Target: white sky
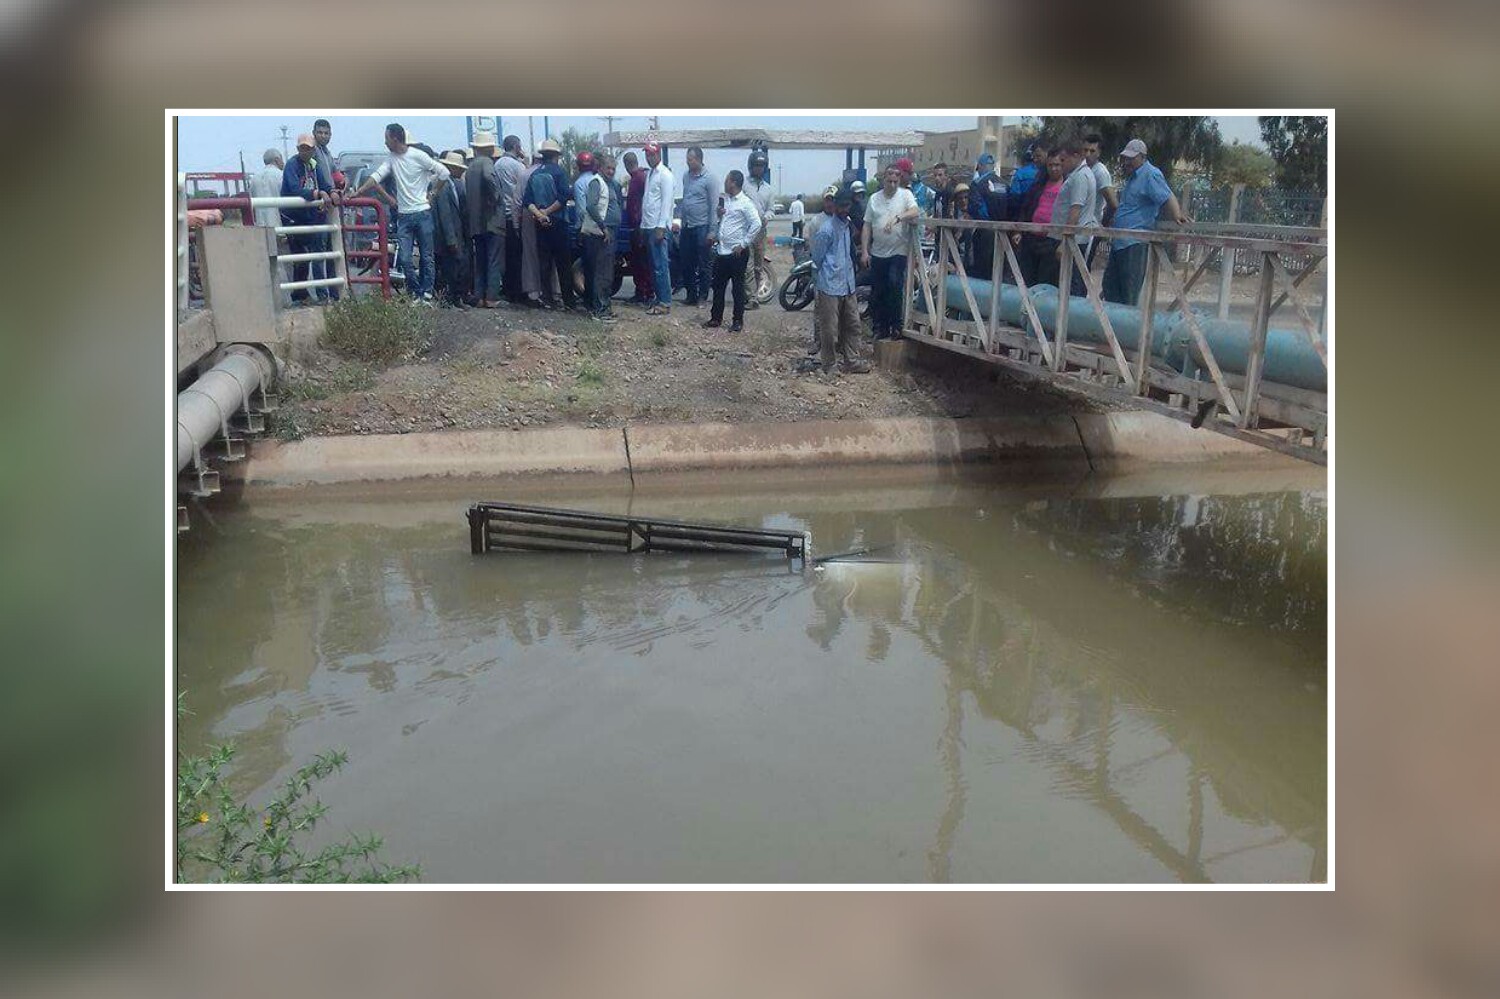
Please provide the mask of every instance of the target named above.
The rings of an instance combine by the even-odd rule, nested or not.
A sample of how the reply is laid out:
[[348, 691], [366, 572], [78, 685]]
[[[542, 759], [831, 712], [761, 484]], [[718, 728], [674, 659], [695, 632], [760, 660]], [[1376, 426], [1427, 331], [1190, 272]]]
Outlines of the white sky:
[[[333, 152], [383, 149], [383, 125], [394, 120], [403, 122], [411, 136], [439, 151], [467, 143], [466, 121], [462, 115], [418, 116], [389, 113], [357, 116], [297, 113], [272, 116], [182, 116], [179, 128], [179, 171], [238, 171], [241, 152], [251, 173], [259, 168], [266, 148], [281, 148], [280, 125], [288, 125], [291, 146], [299, 132], [310, 131], [313, 119], [327, 116], [333, 127]], [[664, 129], [744, 126], [778, 128], [961, 130], [974, 127], [974, 116], [781, 116], [770, 118], [739, 116], [662, 116], [660, 124]], [[771, 150], [774, 180], [784, 195], [819, 190], [835, 179], [845, 164], [842, 150]], [[1225, 141], [1259, 142], [1259, 129], [1254, 116], [1219, 117]], [[733, 168], [744, 169], [747, 150], [705, 150], [707, 168], [721, 174]], [[607, 129], [599, 117], [549, 116], [547, 123], [555, 136], [570, 126], [602, 133]], [[502, 115], [504, 132], [517, 134], [527, 148], [531, 148], [525, 116]], [[615, 130], [645, 130], [645, 117], [616, 117]], [[531, 116], [537, 142], [544, 138], [543, 117]], [[673, 149], [669, 162], [676, 173], [682, 166], [681, 152]]]

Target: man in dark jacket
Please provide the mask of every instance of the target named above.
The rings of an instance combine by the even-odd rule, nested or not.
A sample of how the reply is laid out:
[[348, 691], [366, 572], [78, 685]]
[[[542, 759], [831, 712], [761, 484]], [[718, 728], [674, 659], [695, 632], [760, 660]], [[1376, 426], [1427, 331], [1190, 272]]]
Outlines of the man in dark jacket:
[[463, 180], [466, 206], [466, 225], [472, 247], [473, 280], [471, 301], [484, 308], [496, 307], [502, 294], [501, 285], [503, 276], [506, 232], [505, 210], [501, 200], [502, 187], [495, 163], [496, 141], [494, 134], [481, 132], [474, 135], [474, 155], [468, 162]]
[[571, 194], [571, 182], [560, 164], [561, 146], [550, 138], [541, 142], [538, 149], [544, 161], [531, 176], [523, 202], [526, 211], [530, 212], [537, 225], [536, 237], [541, 281], [541, 299], [545, 307], [555, 309], [559, 306], [553, 294], [551, 282], [554, 274], [561, 295], [563, 308], [571, 312], [576, 305], [570, 248], [571, 236], [565, 209]]
[[[316, 142], [311, 134], [303, 134], [297, 138], [297, 154], [284, 167], [281, 191], [281, 197], [299, 197], [310, 203], [307, 209], [282, 209], [281, 218], [283, 225], [292, 226], [328, 224], [327, 209], [332, 204], [331, 175], [324, 172], [316, 160]], [[324, 252], [321, 233], [287, 235], [289, 254]], [[309, 262], [301, 261], [293, 264], [293, 282], [309, 281]], [[292, 302], [305, 305], [309, 298], [306, 287], [291, 291]], [[321, 285], [315, 289], [318, 302], [327, 302], [330, 286]]]
[[[1007, 187], [995, 171], [995, 156], [986, 152], [979, 157], [971, 187], [969, 203], [971, 217], [980, 220], [1000, 221], [1008, 219]], [[994, 232], [985, 230], [975, 231], [972, 244], [973, 266], [973, 276], [988, 279], [991, 273], [994, 245]]]
[[465, 157], [461, 151], [453, 150], [444, 155], [440, 161], [449, 170], [450, 178], [439, 190], [433, 203], [434, 240], [438, 277], [439, 293], [445, 304], [463, 309], [467, 307], [465, 300], [471, 286], [469, 278], [469, 244], [465, 228], [467, 209], [464, 184], [466, 168]]

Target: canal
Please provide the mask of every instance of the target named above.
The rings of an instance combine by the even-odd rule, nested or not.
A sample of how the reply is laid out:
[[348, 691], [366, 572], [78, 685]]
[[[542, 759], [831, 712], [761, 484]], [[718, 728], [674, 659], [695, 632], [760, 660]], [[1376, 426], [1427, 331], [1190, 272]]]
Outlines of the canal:
[[[1326, 880], [1327, 514], [1322, 470], [1233, 471], [1202, 468], [1131, 476], [1023, 475], [963, 482], [914, 471], [655, 483], [631, 496], [474, 483], [258, 496], [219, 507], [179, 543], [177, 613], [180, 748], [191, 753], [226, 739], [240, 747], [233, 780], [256, 801], [318, 751], [347, 749], [351, 764], [320, 787], [332, 833], [379, 831], [391, 862], [419, 862], [432, 882], [1298, 882]], [[470, 554], [464, 508], [471, 499], [511, 499], [611, 512], [808, 530], [814, 555], [876, 547], [867, 560], [806, 567], [775, 556]]]

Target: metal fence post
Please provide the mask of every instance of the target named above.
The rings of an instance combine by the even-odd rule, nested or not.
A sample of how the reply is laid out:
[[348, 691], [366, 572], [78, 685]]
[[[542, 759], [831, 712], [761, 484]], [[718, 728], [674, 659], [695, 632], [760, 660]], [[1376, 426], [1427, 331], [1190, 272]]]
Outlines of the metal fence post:
[[1244, 400], [1239, 416], [1238, 425], [1242, 430], [1255, 426], [1258, 418], [1257, 414], [1259, 390], [1264, 364], [1264, 357], [1271, 310], [1271, 301], [1274, 290], [1275, 273], [1270, 260], [1271, 252], [1264, 252], [1260, 255], [1260, 276], [1252, 324], [1245, 374]]
[[1059, 242], [1059, 249], [1062, 253], [1058, 286], [1058, 310], [1054, 337], [1052, 367], [1055, 372], [1064, 372], [1070, 309], [1072, 275], [1074, 266], [1072, 254], [1066, 243], [1074, 238], [1071, 234], [1063, 233]]
[[189, 308], [190, 298], [190, 230], [188, 224], [186, 182], [185, 174], [180, 172], [177, 175], [177, 239], [176, 243], [177, 261], [176, 275], [177, 285], [177, 307], [180, 319]]
[[[1238, 255], [1236, 250], [1221, 250], [1220, 265], [1220, 282], [1218, 306], [1218, 318], [1225, 321], [1229, 315], [1233, 275]], [[1232, 186], [1227, 215], [1227, 224], [1235, 224], [1238, 220], [1241, 197], [1245, 187], [1244, 183], [1237, 183]]]

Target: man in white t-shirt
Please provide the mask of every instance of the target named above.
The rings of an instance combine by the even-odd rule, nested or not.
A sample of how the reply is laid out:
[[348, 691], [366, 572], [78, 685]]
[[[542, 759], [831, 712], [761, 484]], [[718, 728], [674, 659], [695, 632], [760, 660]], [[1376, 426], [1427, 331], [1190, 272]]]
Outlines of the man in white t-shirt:
[[[397, 192], [398, 265], [413, 301], [435, 306], [433, 290], [435, 275], [434, 223], [430, 203], [448, 179], [447, 170], [422, 150], [409, 146], [403, 125], [391, 123], [385, 129], [385, 143], [391, 155], [371, 172], [351, 197], [358, 197], [390, 176], [395, 180]], [[411, 256], [414, 241], [420, 256], [420, 274], [413, 272]]]
[[[1097, 193], [1095, 176], [1084, 160], [1083, 143], [1075, 138], [1060, 143], [1056, 153], [1061, 159], [1065, 179], [1054, 206], [1052, 223], [1093, 228], [1097, 225], [1095, 206]], [[1086, 250], [1090, 234], [1077, 233], [1059, 240], [1059, 254], [1072, 255], [1068, 245], [1068, 238], [1075, 240], [1081, 249]], [[1072, 271], [1071, 294], [1078, 295], [1086, 294], [1082, 270], [1075, 265]]]
[[789, 208], [789, 217], [791, 222], [793, 238], [802, 238], [804, 229], [805, 210], [801, 194], [797, 194], [791, 202]]
[[[1102, 137], [1097, 133], [1090, 133], [1083, 138], [1085, 161], [1093, 173], [1096, 183], [1095, 215], [1100, 227], [1109, 228], [1119, 204], [1110, 171], [1100, 159]], [[1086, 258], [1091, 266], [1094, 256], [1103, 240], [1095, 237], [1090, 243]]]
[[908, 249], [911, 237], [909, 223], [921, 214], [913, 192], [901, 186], [901, 170], [893, 165], [883, 171], [881, 189], [868, 199], [860, 239], [861, 264], [870, 270], [872, 334], [875, 340], [900, 337], [902, 316], [901, 296], [904, 285]]

